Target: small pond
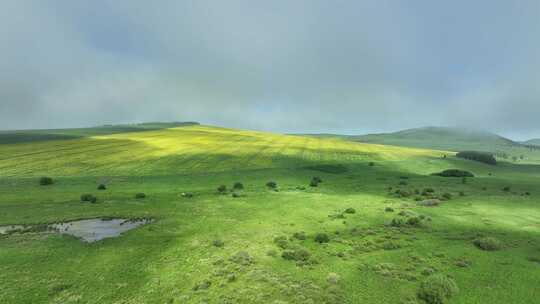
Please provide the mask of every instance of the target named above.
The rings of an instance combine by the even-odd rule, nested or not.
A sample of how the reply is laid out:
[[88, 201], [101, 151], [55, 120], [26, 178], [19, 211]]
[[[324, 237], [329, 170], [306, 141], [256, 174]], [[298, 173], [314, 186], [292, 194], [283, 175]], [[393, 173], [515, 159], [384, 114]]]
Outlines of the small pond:
[[[136, 219], [138, 220], [116, 218], [108, 219], [96, 218], [98, 219], [87, 219], [60, 223], [56, 223], [47, 225], [43, 232], [50, 232], [70, 235], [80, 239], [86, 242], [93, 242], [108, 238], [118, 237], [125, 232], [149, 223], [153, 220], [147, 219]], [[27, 229], [33, 227], [30, 225], [25, 226], [19, 225], [9, 225], [7, 226], [0, 226], [0, 234], [6, 234], [16, 232], [23, 232]]]

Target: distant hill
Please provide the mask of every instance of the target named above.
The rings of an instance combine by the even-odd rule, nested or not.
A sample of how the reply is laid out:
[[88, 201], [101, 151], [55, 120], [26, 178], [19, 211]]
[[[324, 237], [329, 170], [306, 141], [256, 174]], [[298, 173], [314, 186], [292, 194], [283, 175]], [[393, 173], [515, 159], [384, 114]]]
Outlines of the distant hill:
[[82, 128], [54, 129], [19, 130], [7, 131], [0, 131], [0, 144], [7, 144], [56, 140], [74, 139], [92, 136], [117, 134], [120, 133], [136, 132], [157, 130], [176, 127], [198, 125], [198, 122], [148, 122], [146, 123], [111, 125], [106, 125], [94, 127]]
[[538, 139], [533, 139], [523, 142], [523, 144], [528, 145], [536, 146], [540, 146], [540, 138]]
[[373, 134], [349, 137], [353, 140], [368, 143], [373, 143], [402, 146], [417, 147], [444, 150], [453, 151], [474, 150], [479, 151], [494, 152], [514, 147], [521, 147], [520, 143], [511, 140], [493, 133], [482, 131], [475, 131], [457, 128], [441, 127], [425, 127], [421, 128], [410, 129], [392, 133]]

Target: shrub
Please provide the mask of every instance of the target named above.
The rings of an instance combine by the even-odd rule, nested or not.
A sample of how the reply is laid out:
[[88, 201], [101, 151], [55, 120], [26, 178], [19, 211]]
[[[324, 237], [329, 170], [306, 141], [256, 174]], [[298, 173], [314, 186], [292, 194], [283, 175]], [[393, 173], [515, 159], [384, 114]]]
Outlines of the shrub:
[[417, 227], [420, 226], [421, 222], [421, 219], [418, 217], [411, 217], [407, 219], [407, 223], [408, 225]]
[[238, 198], [242, 196], [238, 193], [236, 192], [234, 192], [230, 195], [234, 198]]
[[385, 212], [394, 212], [394, 209], [390, 207], [386, 207], [385, 210]]
[[506, 192], [510, 192], [511, 191], [511, 187], [509, 186], [507, 186], [503, 188], [503, 191]]
[[218, 247], [222, 247], [224, 246], [224, 242], [221, 240], [217, 239], [213, 241], [212, 244], [214, 246], [220, 248]]
[[306, 249], [298, 247], [298, 248], [291, 249], [287, 249], [283, 251], [281, 257], [287, 260], [301, 261], [305, 261], [309, 260], [310, 254]]
[[369, 162], [369, 166], [371, 167], [375, 165], [375, 163], [373, 162]]
[[229, 258], [230, 261], [237, 264], [246, 266], [252, 264], [253, 262], [253, 260], [251, 256], [245, 251], [240, 251], [238, 252]]
[[97, 199], [94, 195], [90, 194], [85, 194], [81, 195], [80, 200], [83, 202], [97, 203]]
[[193, 197], [193, 193], [187, 192], [182, 192], [181, 195], [182, 197], [191, 198]]
[[52, 185], [54, 182], [52, 178], [50, 177], [41, 177], [39, 180], [40, 185], [44, 186], [48, 185]]
[[445, 193], [441, 196], [446, 200], [448, 200], [452, 199], [452, 195], [449, 193]]
[[240, 182], [235, 182], [233, 186], [233, 189], [236, 190], [243, 190], [244, 188], [243, 184]]
[[476, 161], [492, 165], [496, 165], [497, 163], [496, 159], [495, 158], [491, 153], [472, 151], [464, 151], [456, 154], [457, 157], [460, 158]]
[[468, 178], [464, 177], [462, 179], [462, 184], [466, 184], [467, 183], [467, 179]]
[[135, 198], [138, 199], [142, 199], [146, 197], [145, 193], [137, 193], [136, 195], [135, 193]]
[[344, 212], [349, 214], [353, 214], [357, 212], [356, 211], [354, 208], [347, 208]]
[[408, 185], [408, 182], [403, 180], [399, 182], [399, 185], [405, 186]]
[[438, 206], [440, 204], [440, 200], [436, 199], [426, 199], [428, 200], [424, 200], [417, 203], [417, 205], [430, 207], [434, 206]]
[[219, 194], [225, 194], [227, 191], [227, 186], [225, 185], [221, 185], [217, 187], [217, 190]]
[[418, 298], [424, 301], [428, 304], [443, 304], [447, 302], [447, 300], [459, 292], [459, 290], [455, 281], [446, 275], [440, 274], [430, 275], [425, 281], [424, 280], [421, 284], [419, 289], [417, 293]]
[[315, 180], [311, 180], [309, 186], [312, 187], [318, 187], [318, 184], [320, 184], [316, 181]]
[[277, 183], [273, 181], [270, 181], [266, 183], [266, 186], [271, 189], [276, 189], [277, 187]]
[[399, 189], [395, 191], [395, 193], [398, 197], [405, 198], [409, 197], [413, 194], [412, 193], [406, 190], [403, 190]]
[[502, 244], [498, 239], [491, 237], [483, 237], [485, 238], [480, 238], [473, 241], [473, 244], [478, 248], [482, 250], [489, 251], [494, 251], [499, 250], [502, 248]]
[[459, 193], [460, 196], [465, 196], [465, 192], [461, 191]]
[[289, 243], [286, 237], [284, 236], [277, 236], [279, 237], [275, 237], [273, 241], [279, 247], [283, 249], [285, 249], [289, 247]]
[[97, 188], [97, 190], [106, 190], [106, 185], [104, 184], [99, 184]]
[[390, 223], [389, 225], [393, 227], [400, 227], [404, 225], [404, 223], [403, 219], [399, 218], [393, 218]]
[[293, 237], [296, 239], [301, 240], [305, 240], [306, 238], [306, 236], [304, 232], [303, 231], [301, 232], [297, 232], [293, 234]]
[[432, 174], [433, 176], [450, 177], [474, 177], [474, 176], [471, 172], [463, 170], [455, 169], [448, 169], [441, 172]]
[[315, 236], [314, 240], [319, 243], [328, 243], [330, 240], [328, 235], [324, 233], [317, 233]]

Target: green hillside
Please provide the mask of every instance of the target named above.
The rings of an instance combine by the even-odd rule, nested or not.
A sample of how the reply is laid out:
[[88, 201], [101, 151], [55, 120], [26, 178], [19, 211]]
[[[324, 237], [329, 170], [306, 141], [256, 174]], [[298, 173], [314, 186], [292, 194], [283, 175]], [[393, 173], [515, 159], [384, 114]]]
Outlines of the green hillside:
[[[113, 238], [87, 244], [73, 237], [37, 229], [0, 235], [0, 303], [330, 303], [425, 303], [425, 293], [437, 292], [429, 283], [438, 278], [454, 281], [460, 290], [436, 303], [537, 303], [540, 253], [539, 165], [503, 162], [496, 166], [460, 159], [447, 152], [355, 142], [336, 138], [318, 138], [193, 125], [140, 132], [92, 134], [80, 138], [0, 144], [0, 225], [28, 224], [40, 228], [44, 224], [91, 218], [151, 218], [153, 222]], [[468, 170], [476, 176], [465, 179], [431, 176], [446, 169]], [[54, 184], [43, 186], [38, 182], [41, 176], [52, 177]], [[97, 197], [96, 203], [80, 201], [84, 193]], [[436, 207], [418, 201], [441, 199]], [[241, 183], [244, 187], [233, 190], [233, 183]], [[226, 188], [221, 194], [217, 189], [221, 184]], [[100, 184], [107, 185], [105, 190], [97, 190]]]
[[109, 125], [87, 128], [53, 129], [27, 130], [0, 131], [0, 144], [9, 144], [27, 142], [73, 139], [99, 135], [106, 135], [122, 133], [148, 131], [183, 126], [198, 125], [194, 122], [173, 122], [169, 123], [159, 122], [151, 122], [147, 123], [132, 124], [118, 125]]
[[386, 144], [404, 146], [410, 146], [443, 150], [454, 151], [471, 150], [488, 151], [492, 152], [497, 150], [519, 146], [519, 144], [508, 139], [491, 133], [478, 131], [469, 131], [464, 129], [440, 127], [423, 127], [425, 128], [409, 129], [393, 133], [379, 134], [374, 134], [362, 136], [356, 136], [355, 139], [364, 142]]

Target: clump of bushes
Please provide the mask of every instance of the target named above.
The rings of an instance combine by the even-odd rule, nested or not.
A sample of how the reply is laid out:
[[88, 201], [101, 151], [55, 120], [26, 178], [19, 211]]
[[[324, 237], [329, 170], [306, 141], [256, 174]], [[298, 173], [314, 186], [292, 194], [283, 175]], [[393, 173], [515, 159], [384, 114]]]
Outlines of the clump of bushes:
[[322, 243], [328, 243], [330, 240], [328, 235], [324, 233], [317, 233], [314, 238], [315, 242]]
[[346, 208], [344, 212], [349, 214], [353, 214], [357, 212], [356, 211], [354, 208]]
[[285, 249], [289, 247], [289, 243], [287, 238], [284, 236], [277, 236], [279, 237], [275, 237], [273, 241], [279, 247], [283, 249]]
[[233, 190], [242, 190], [244, 189], [244, 185], [240, 182], [235, 182], [233, 185]]
[[317, 187], [322, 181], [323, 180], [319, 177], [313, 177], [310, 182], [310, 186], [313, 187]]
[[395, 227], [400, 227], [404, 226], [405, 223], [403, 219], [399, 218], [393, 218], [390, 223], [390, 226]]
[[502, 249], [502, 244], [498, 239], [491, 237], [483, 237], [485, 238], [480, 238], [473, 241], [473, 244], [478, 248], [482, 250], [489, 251], [496, 251]]
[[229, 258], [230, 261], [237, 264], [245, 266], [247, 266], [253, 263], [253, 259], [249, 254], [248, 252], [244, 251], [240, 251], [238, 252]]
[[428, 304], [443, 304], [447, 302], [450, 298], [459, 292], [458, 286], [453, 279], [446, 275], [440, 274], [436, 274], [429, 276], [426, 280], [422, 282], [419, 289], [417, 293], [418, 298], [424, 301]]
[[474, 177], [474, 175], [470, 172], [465, 170], [453, 169], [448, 169], [441, 172], [432, 174], [433, 176], [450, 177]]
[[404, 186], [408, 185], [408, 182], [404, 180], [403, 180], [399, 182], [399, 185]]
[[493, 154], [485, 152], [471, 151], [463, 151], [456, 154], [457, 157], [460, 158], [476, 161], [491, 165], [495, 165], [498, 163], [497, 162]]
[[449, 193], [444, 193], [442, 196], [443, 199], [446, 200], [450, 200], [452, 199], [452, 195]]
[[401, 198], [406, 198], [412, 196], [412, 193], [406, 190], [399, 189], [395, 191], [396, 196], [400, 197]]
[[507, 186], [503, 188], [503, 191], [506, 192], [510, 192], [511, 191], [511, 187], [509, 186]]
[[293, 234], [293, 237], [296, 239], [301, 240], [305, 240], [306, 238], [305, 232], [301, 231], [302, 232], [297, 232]]
[[385, 210], [385, 212], [394, 212], [394, 209], [390, 207], [386, 207]]
[[80, 198], [81, 202], [85, 202], [96, 203], [97, 201], [97, 199], [94, 195], [90, 194], [82, 194]]
[[270, 181], [266, 183], [266, 186], [270, 189], [276, 189], [277, 187], [277, 183], [273, 181]]
[[97, 188], [97, 190], [106, 190], [106, 185], [104, 184], [99, 184]]
[[39, 184], [43, 186], [50, 185], [52, 185], [54, 182], [52, 178], [50, 177], [41, 177], [39, 180]]
[[310, 253], [306, 249], [299, 247], [298, 247], [291, 249], [287, 249], [282, 252], [282, 258], [286, 260], [303, 261], [308, 261], [310, 257]]
[[224, 242], [222, 240], [218, 239], [217, 239], [213, 241], [212, 244], [214, 246], [219, 248], [224, 246]]
[[146, 197], [145, 193], [136, 193], [135, 196], [136, 199], [141, 199], [146, 198]]
[[227, 186], [225, 185], [221, 185], [217, 187], [217, 192], [220, 194], [226, 194], [227, 190]]
[[440, 204], [440, 200], [436, 199], [426, 199], [428, 200], [423, 200], [418, 202], [417, 205], [430, 207], [433, 206], [438, 206]]
[[371, 167], [372, 167], [376, 164], [373, 162], [369, 162], [368, 166], [369, 165]]
[[412, 226], [417, 227], [421, 225], [421, 219], [418, 217], [412, 217], [408, 218], [406, 224]]

